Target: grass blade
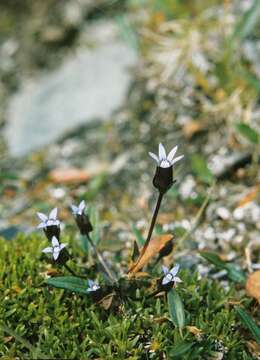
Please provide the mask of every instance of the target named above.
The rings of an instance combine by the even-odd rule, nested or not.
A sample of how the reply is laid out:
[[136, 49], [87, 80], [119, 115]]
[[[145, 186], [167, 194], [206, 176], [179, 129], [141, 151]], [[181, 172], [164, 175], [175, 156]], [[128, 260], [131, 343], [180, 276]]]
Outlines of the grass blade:
[[233, 37], [238, 38], [242, 40], [252, 33], [255, 27], [259, 22], [260, 18], [260, 2], [259, 0], [255, 0], [251, 7], [245, 13], [237, 25], [235, 29]]
[[260, 328], [255, 322], [249, 314], [242, 309], [238, 307], [235, 308], [239, 316], [243, 323], [250, 331], [255, 338], [258, 344], [260, 345]]
[[194, 344], [195, 343], [189, 343], [186, 342], [172, 346], [170, 351], [169, 356], [170, 359], [174, 358], [178, 358], [186, 353], [191, 349]]

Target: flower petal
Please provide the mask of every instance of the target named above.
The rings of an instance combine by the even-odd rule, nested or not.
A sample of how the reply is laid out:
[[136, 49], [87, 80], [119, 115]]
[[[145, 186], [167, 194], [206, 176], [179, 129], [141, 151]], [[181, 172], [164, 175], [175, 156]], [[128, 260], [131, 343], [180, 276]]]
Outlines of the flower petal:
[[175, 277], [174, 276], [173, 281], [178, 283], [182, 283], [182, 281], [179, 277]]
[[170, 162], [169, 161], [165, 159], [166, 160], [162, 160], [159, 165], [161, 168], [167, 168], [172, 166]]
[[158, 165], [159, 163], [159, 159], [157, 155], [151, 152], [149, 152], [149, 154], [157, 163]]
[[54, 208], [49, 214], [49, 219], [51, 219], [56, 220], [57, 216], [58, 209], [56, 208]]
[[94, 284], [94, 281], [92, 280], [88, 280], [88, 284], [91, 289]]
[[54, 226], [55, 224], [55, 220], [51, 219], [50, 219], [46, 222], [46, 226]]
[[85, 202], [86, 201], [82, 200], [79, 205], [79, 209], [81, 212], [82, 213], [86, 206]]
[[177, 144], [169, 153], [167, 157], [167, 160], [170, 162], [172, 162], [175, 155], [178, 149], [178, 148]]
[[169, 271], [168, 267], [167, 267], [163, 265], [162, 266], [162, 270], [165, 276], [166, 275], [169, 273]]
[[48, 220], [48, 217], [44, 214], [40, 212], [37, 212], [37, 215], [42, 222], [44, 222]]
[[45, 228], [46, 228], [46, 224], [47, 223], [44, 222], [40, 223], [37, 227], [38, 229]]
[[53, 252], [53, 256], [54, 260], [57, 260], [59, 256], [60, 252], [58, 248], [55, 248]]
[[167, 284], [172, 280], [170, 279], [166, 276], [165, 276], [162, 281], [162, 285], [165, 285]]
[[166, 152], [164, 147], [162, 143], [160, 143], [159, 146], [159, 160], [161, 161], [167, 158]]
[[60, 248], [59, 246], [60, 250], [60, 251], [68, 245], [66, 244], [60, 244]]
[[177, 264], [170, 270], [170, 272], [173, 277], [178, 273], [180, 266], [181, 265]]
[[172, 165], [179, 161], [180, 160], [185, 156], [183, 155], [179, 156], [177, 158], [173, 159], [173, 161], [171, 163]]
[[53, 248], [51, 247], [47, 247], [41, 251], [44, 253], [52, 253], [53, 252]]
[[78, 207], [72, 204], [71, 206], [70, 206], [73, 213], [75, 216], [77, 214], [79, 209], [78, 208]]
[[92, 288], [93, 288], [93, 291], [98, 291], [96, 290], [100, 289], [100, 287], [98, 283], [96, 282], [95, 282]]
[[54, 235], [52, 238], [52, 246], [55, 247], [59, 247], [60, 245], [58, 240]]

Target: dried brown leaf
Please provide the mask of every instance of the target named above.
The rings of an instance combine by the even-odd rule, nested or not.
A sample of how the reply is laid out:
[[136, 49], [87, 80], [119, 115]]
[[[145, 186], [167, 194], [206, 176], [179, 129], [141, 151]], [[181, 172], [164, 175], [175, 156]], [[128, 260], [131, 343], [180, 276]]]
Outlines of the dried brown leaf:
[[247, 194], [241, 198], [237, 207], [242, 207], [251, 202], [255, 199], [258, 194], [260, 190], [260, 184], [251, 189]]
[[258, 301], [260, 305], [260, 270], [259, 270], [250, 274], [246, 282], [246, 291], [248, 295], [258, 300]]
[[254, 341], [247, 341], [246, 343], [249, 350], [254, 356], [260, 356], [260, 345], [258, 344]]
[[52, 170], [49, 174], [49, 179], [55, 183], [60, 183], [64, 184], [73, 183], [79, 183], [87, 181], [91, 178], [91, 176], [90, 172], [84, 169], [72, 168], [60, 168]]
[[111, 307], [115, 293], [111, 293], [102, 298], [99, 302], [100, 306], [104, 308], [106, 310], [107, 310]]
[[157, 236], [152, 239], [144, 253], [142, 253], [142, 249], [140, 255], [136, 262], [130, 267], [129, 272], [132, 274], [134, 274], [144, 267], [152, 257], [158, 254], [160, 250], [164, 247], [167, 242], [173, 238], [174, 237], [170, 234], [167, 234], [163, 235]]
[[192, 138], [195, 134], [202, 130], [203, 126], [203, 124], [202, 123], [198, 121], [193, 120], [186, 123], [183, 128], [183, 132], [186, 138], [188, 139]]
[[193, 335], [197, 335], [201, 333], [203, 331], [194, 326], [186, 326], [189, 332], [193, 334]]

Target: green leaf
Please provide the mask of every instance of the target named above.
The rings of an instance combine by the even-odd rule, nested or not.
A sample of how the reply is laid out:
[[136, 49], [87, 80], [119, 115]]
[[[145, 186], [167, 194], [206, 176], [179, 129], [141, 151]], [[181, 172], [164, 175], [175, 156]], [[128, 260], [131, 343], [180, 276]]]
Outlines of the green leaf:
[[230, 280], [240, 283], [244, 283], [246, 279], [245, 273], [239, 269], [233, 264], [227, 263], [220, 259], [220, 257], [214, 253], [210, 252], [204, 252], [204, 251], [200, 253], [202, 257], [217, 267], [218, 269], [227, 271], [227, 274]]
[[242, 40], [252, 33], [256, 25], [259, 24], [260, 16], [260, 2], [259, 0], [255, 0], [253, 4], [244, 14], [241, 19], [238, 23], [235, 29], [233, 37], [238, 38]]
[[145, 240], [140, 231], [133, 225], [132, 226], [132, 230], [136, 238], [138, 244], [141, 248], [145, 243]]
[[11, 172], [3, 172], [1, 173], [0, 174], [0, 179], [3, 180], [18, 180], [19, 178], [20, 177], [16, 174]]
[[259, 135], [256, 131], [246, 124], [240, 122], [235, 125], [236, 128], [239, 133], [252, 143], [254, 144], [258, 144], [259, 142]]
[[191, 343], [183, 342], [183, 343], [175, 345], [172, 347], [169, 353], [170, 358], [176, 358], [186, 353], [191, 349], [194, 344], [195, 343]]
[[78, 293], [88, 294], [87, 293], [88, 284], [87, 280], [82, 279], [77, 277], [69, 276], [65, 276], [67, 277], [56, 277], [50, 278], [46, 280], [46, 284], [47, 284], [54, 287], [69, 290]]
[[181, 299], [179, 295], [176, 290], [171, 289], [167, 294], [168, 304], [169, 313], [172, 321], [175, 325], [177, 327], [181, 329], [185, 326], [185, 314], [183, 304]]
[[208, 167], [206, 162], [201, 156], [197, 154], [193, 154], [191, 157], [191, 163], [192, 171], [197, 175], [200, 180], [207, 184], [211, 185], [214, 179], [213, 175], [209, 168]]
[[227, 263], [226, 265], [226, 269], [228, 273], [228, 276], [230, 279], [231, 280], [238, 283], [244, 283], [246, 280], [246, 276], [244, 272], [236, 267], [234, 264]]
[[200, 255], [205, 259], [211, 263], [213, 264], [220, 269], [225, 269], [225, 262], [220, 259], [219, 256], [214, 253], [210, 252], [201, 252]]
[[250, 315], [242, 309], [238, 307], [235, 307], [236, 311], [238, 314], [243, 323], [250, 331], [255, 338], [258, 344], [260, 345], [260, 328], [255, 322]]

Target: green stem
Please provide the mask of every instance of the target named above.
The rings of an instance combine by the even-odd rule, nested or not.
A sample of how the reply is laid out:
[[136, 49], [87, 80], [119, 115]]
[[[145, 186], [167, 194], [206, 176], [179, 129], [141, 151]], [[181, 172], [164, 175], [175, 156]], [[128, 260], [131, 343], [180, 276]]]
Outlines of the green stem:
[[159, 192], [159, 194], [156, 205], [151, 222], [151, 223], [148, 234], [147, 238], [142, 250], [142, 253], [144, 253], [148, 246], [150, 242], [153, 231], [156, 221], [159, 211], [163, 197], [164, 193]]
[[117, 282], [117, 280], [113, 274], [112, 273], [105, 261], [103, 257], [99, 252], [96, 247], [89, 235], [90, 234], [86, 234], [87, 238], [92, 247], [95, 254], [101, 265], [103, 269], [106, 273], [108, 277], [111, 281], [113, 283]]
[[87, 278], [81, 275], [76, 274], [65, 262], [64, 266], [73, 276], [78, 277], [85, 279]]

